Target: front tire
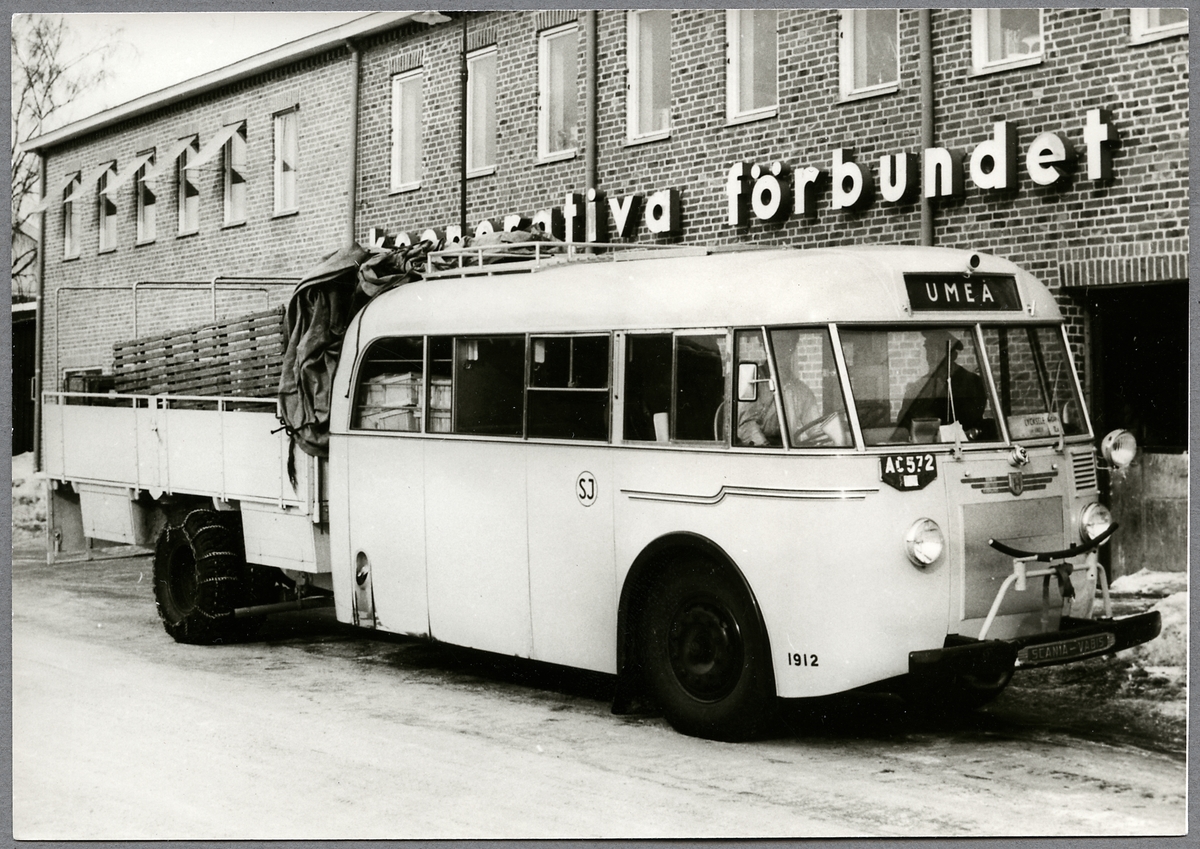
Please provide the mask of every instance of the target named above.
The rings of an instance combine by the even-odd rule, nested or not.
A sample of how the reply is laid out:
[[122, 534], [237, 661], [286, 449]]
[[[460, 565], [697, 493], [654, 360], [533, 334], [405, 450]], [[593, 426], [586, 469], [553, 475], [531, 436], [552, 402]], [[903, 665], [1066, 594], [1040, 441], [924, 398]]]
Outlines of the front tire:
[[263, 620], [259, 618], [234, 618], [234, 608], [252, 603], [253, 594], [242, 548], [239, 514], [197, 508], [186, 515], [181, 525], [165, 527], [157, 542], [153, 569], [156, 607], [166, 632], [179, 643], [211, 644], [244, 640], [256, 633]]
[[643, 614], [640, 641], [644, 680], [651, 696], [658, 702], [671, 725], [683, 734], [716, 740], [737, 741], [755, 738], [766, 730], [774, 713], [775, 701], [767, 645], [753, 601], [738, 574], [711, 561], [697, 558], [673, 565], [651, 588]]

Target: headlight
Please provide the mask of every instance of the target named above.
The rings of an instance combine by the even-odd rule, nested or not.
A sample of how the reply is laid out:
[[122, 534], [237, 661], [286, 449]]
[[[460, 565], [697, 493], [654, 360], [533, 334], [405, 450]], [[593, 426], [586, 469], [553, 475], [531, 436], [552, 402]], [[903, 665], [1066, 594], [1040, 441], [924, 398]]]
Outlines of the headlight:
[[907, 555], [912, 562], [919, 567], [927, 566], [940, 559], [944, 546], [944, 539], [941, 529], [935, 521], [927, 518], [923, 518], [918, 520], [910, 527], [905, 536], [905, 546]]
[[1111, 513], [1106, 506], [1098, 502], [1093, 502], [1085, 506], [1081, 513], [1080, 522], [1080, 531], [1083, 541], [1090, 542], [1108, 530], [1113, 521]]
[[1136, 438], [1128, 430], [1118, 429], [1112, 431], [1105, 436], [1101, 443], [1101, 452], [1107, 462], [1112, 466], [1118, 469], [1122, 469], [1130, 465], [1135, 458], [1137, 449]]

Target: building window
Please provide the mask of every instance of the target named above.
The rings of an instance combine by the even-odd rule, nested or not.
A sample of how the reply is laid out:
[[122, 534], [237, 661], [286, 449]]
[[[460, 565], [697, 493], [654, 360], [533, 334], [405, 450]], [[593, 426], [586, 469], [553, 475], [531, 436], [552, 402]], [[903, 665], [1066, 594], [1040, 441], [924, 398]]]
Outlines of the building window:
[[627, 136], [630, 141], [652, 140], [668, 136], [670, 132], [671, 82], [670, 44], [671, 38], [671, 13], [668, 9], [647, 11], [628, 11], [627, 16], [627, 59], [628, 63]]
[[117, 245], [117, 209], [116, 204], [108, 192], [108, 187], [116, 178], [115, 164], [101, 173], [98, 183], [98, 195], [97, 214], [99, 238], [99, 245], [98, 249], [101, 253], [115, 250]]
[[199, 152], [198, 139], [193, 138], [190, 144], [183, 148], [177, 161], [178, 175], [177, 179], [178, 191], [178, 235], [184, 235], [199, 232], [199, 188], [197, 182], [199, 175], [198, 171], [188, 169], [188, 165]]
[[244, 122], [232, 134], [225, 143], [223, 159], [224, 185], [224, 222], [227, 226], [246, 222], [246, 208], [247, 188], [245, 178], [247, 141]]
[[64, 258], [71, 258], [78, 257], [80, 253], [80, 234], [82, 218], [82, 211], [74, 199], [81, 189], [81, 176], [77, 172], [67, 184], [63, 191], [63, 252]]
[[274, 115], [274, 214], [279, 215], [298, 211], [297, 182], [298, 150], [298, 110], [294, 108]]
[[778, 93], [777, 10], [726, 10], [727, 63], [726, 70], [727, 116], [728, 122], [739, 122], [774, 116], [777, 112]]
[[996, 9], [972, 9], [973, 67], [976, 74], [1040, 63], [1043, 53], [1042, 9], [1018, 8]]
[[579, 139], [578, 108], [578, 24], [571, 24], [542, 32], [539, 36], [539, 122], [538, 155], [541, 160], [568, 158], [575, 155]]
[[899, 12], [895, 9], [860, 9], [842, 11], [839, 35], [841, 92], [843, 99], [895, 91], [899, 80], [898, 23]]
[[1188, 10], [1184, 8], [1135, 8], [1130, 10], [1131, 39], [1133, 43], [1143, 43], [1188, 33]]
[[422, 104], [423, 71], [417, 70], [392, 78], [392, 139], [391, 162], [391, 191], [400, 191], [418, 188], [420, 184], [423, 127]]
[[469, 176], [492, 173], [495, 167], [496, 131], [495, 99], [496, 95], [496, 69], [497, 53], [495, 45], [468, 55], [468, 81], [467, 146], [468, 156], [467, 167]]
[[156, 196], [153, 183], [146, 180], [146, 176], [154, 167], [154, 157], [152, 151], [148, 158], [138, 171], [135, 180], [136, 202], [136, 242], [140, 244], [152, 242], [156, 239]]

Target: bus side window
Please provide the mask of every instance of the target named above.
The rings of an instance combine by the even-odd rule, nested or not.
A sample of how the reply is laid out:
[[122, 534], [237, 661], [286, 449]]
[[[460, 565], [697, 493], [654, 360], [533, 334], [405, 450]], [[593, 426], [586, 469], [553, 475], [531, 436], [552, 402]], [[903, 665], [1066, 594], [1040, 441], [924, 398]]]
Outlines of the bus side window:
[[726, 335], [698, 334], [676, 336], [675, 418], [672, 437], [679, 440], [715, 441], [723, 437], [721, 430], [725, 389]]
[[593, 440], [607, 440], [609, 436], [609, 380], [610, 340], [608, 336], [595, 335], [568, 337], [531, 337], [531, 357], [527, 395], [528, 415], [527, 431], [529, 437]]
[[685, 440], [690, 441], [719, 441], [724, 438], [721, 429], [724, 418], [726, 336], [710, 334], [631, 334], [626, 337], [625, 402], [624, 436], [626, 440], [653, 441]]
[[420, 336], [376, 340], [368, 349], [358, 373], [358, 384], [350, 427], [355, 429], [421, 432], [421, 411], [419, 403], [423, 384], [423, 340]]
[[489, 435], [522, 436], [524, 421], [524, 395], [525, 341], [523, 336], [497, 336], [493, 337], [462, 337], [456, 339], [453, 382], [455, 387], [453, 425], [454, 433]]
[[428, 419], [428, 432], [439, 433], [451, 432], [453, 355], [453, 341], [451, 337], [429, 337], [429, 395], [427, 399]]
[[756, 381], [749, 387], [754, 397], [744, 400], [738, 397], [738, 387], [734, 391], [735, 411], [735, 445], [749, 447], [782, 447], [781, 429], [766, 348], [761, 330], [743, 330], [737, 332], [735, 338], [736, 362], [739, 367], [744, 364], [755, 365]]
[[[668, 420], [671, 408], [673, 337], [669, 334], [628, 334], [626, 340], [624, 439], [634, 441], [669, 440]], [[655, 416], [658, 417], [660, 435], [656, 435]]]

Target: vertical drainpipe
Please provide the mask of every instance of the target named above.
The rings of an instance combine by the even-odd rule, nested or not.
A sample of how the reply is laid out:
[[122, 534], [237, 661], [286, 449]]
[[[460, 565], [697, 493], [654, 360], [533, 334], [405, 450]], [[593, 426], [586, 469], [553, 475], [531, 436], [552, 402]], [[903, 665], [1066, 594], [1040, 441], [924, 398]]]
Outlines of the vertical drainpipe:
[[598, 103], [598, 37], [597, 12], [593, 9], [585, 13], [586, 30], [585, 95], [585, 127], [586, 145], [585, 152], [586, 188], [598, 189], [597, 125]]
[[[44, 345], [44, 280], [46, 228], [47, 215], [44, 210], [40, 215], [37, 243], [37, 257], [35, 265], [36, 288], [35, 311], [35, 347], [34, 394], [34, 472], [42, 472], [42, 420], [41, 397], [43, 378], [42, 362]], [[39, 153], [41, 183], [45, 192], [47, 185], [47, 166], [45, 154]], [[16, 391], [27, 391], [19, 386]]]
[[[921, 101], [921, 131], [922, 161], [924, 156], [924, 151], [934, 147], [934, 95], [932, 42], [931, 9], [919, 9], [919, 58]], [[934, 212], [932, 201], [926, 197], [922, 187], [921, 214], [921, 246], [934, 246]]]
[[351, 79], [349, 135], [347, 187], [347, 211], [345, 245], [348, 249], [356, 240], [357, 175], [358, 169], [358, 142], [359, 124], [361, 53], [353, 42], [348, 40], [346, 44], [351, 56]]
[[467, 124], [468, 96], [468, 64], [467, 60], [468, 44], [468, 32], [467, 15], [463, 12], [462, 19], [462, 34], [460, 77], [461, 81], [460, 90], [461, 130], [460, 134], [461, 152], [460, 203], [460, 220], [461, 232], [464, 242], [468, 235], [467, 224], [467, 145], [468, 141]]

